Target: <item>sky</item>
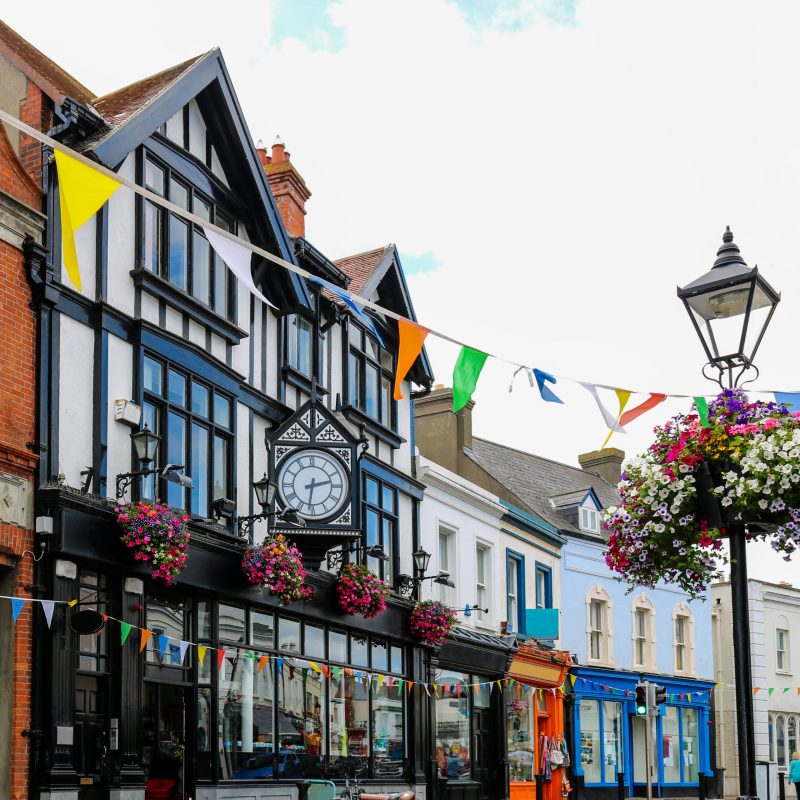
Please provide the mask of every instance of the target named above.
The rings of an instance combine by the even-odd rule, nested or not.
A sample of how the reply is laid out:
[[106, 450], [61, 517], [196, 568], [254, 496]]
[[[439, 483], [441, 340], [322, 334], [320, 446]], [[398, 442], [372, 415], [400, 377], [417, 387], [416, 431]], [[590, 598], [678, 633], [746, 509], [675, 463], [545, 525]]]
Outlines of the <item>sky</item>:
[[[127, 6], [85, 0], [78, 16], [68, 4], [40, 4], [14, 4], [2, 12], [5, 21], [99, 95], [217, 46], [222, 50], [255, 142], [280, 136], [313, 194], [307, 205], [307, 237], [331, 259], [396, 242], [420, 322], [492, 354], [475, 395], [474, 434], [575, 465], [578, 454], [601, 447], [607, 431], [593, 399], [574, 379], [647, 392], [712, 395], [715, 386], [702, 378], [703, 353], [675, 290], [710, 269], [728, 224], [747, 264], [756, 265], [783, 296], [759, 353], [757, 389], [800, 390], [794, 347], [800, 303], [797, 226], [800, 215], [800, 116], [795, 99], [800, 65], [800, 5], [792, 2], [591, 0], [287, 0], [169, 3], [140, 0], [133, 16]], [[689, 400], [675, 400], [642, 417], [610, 442], [631, 455], [645, 450], [655, 424], [689, 406]], [[515, 368], [509, 362], [537, 367], [557, 376], [562, 405], [543, 403], [522, 373], [508, 392]], [[750, 576], [793, 581], [797, 570], [758, 544], [750, 548]], [[449, 385], [458, 348], [429, 337], [427, 344], [438, 382]], [[615, 411], [615, 396], [601, 391], [604, 402]]]

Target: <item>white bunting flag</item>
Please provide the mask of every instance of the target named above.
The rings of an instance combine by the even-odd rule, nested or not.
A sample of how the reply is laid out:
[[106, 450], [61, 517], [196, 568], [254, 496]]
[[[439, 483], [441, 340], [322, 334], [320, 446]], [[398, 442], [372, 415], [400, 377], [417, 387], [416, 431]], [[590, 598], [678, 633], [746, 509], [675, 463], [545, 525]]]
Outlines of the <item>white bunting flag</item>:
[[179, 644], [180, 652], [180, 663], [183, 664], [187, 650], [190, 644], [188, 641], [181, 640]]
[[252, 252], [241, 245], [226, 238], [210, 227], [203, 226], [203, 230], [214, 251], [253, 295], [272, 308], [276, 308], [258, 289], [253, 281], [251, 268]]
[[51, 626], [54, 608], [54, 601], [50, 600], [41, 600], [40, 603], [45, 616], [48, 628], [52, 627]]
[[595, 385], [581, 382], [581, 384], [594, 398], [603, 417], [607, 427], [612, 430], [619, 433], [626, 433], [625, 429], [619, 424], [614, 416], [603, 404], [599, 396]]

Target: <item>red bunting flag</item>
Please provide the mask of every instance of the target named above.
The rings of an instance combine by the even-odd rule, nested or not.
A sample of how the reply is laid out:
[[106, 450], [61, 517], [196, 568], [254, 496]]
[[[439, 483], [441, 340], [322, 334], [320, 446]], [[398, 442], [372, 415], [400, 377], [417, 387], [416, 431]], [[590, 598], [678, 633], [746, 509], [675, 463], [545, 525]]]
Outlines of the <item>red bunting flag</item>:
[[218, 671], [222, 669], [223, 661], [224, 663], [225, 653], [224, 649], [217, 649], [217, 661]]
[[651, 393], [648, 399], [637, 406], [623, 413], [619, 418], [619, 422], [623, 427], [640, 416], [666, 400], [666, 395], [659, 393]]
[[394, 390], [394, 400], [403, 400], [401, 385], [422, 350], [425, 339], [430, 331], [428, 329], [404, 319], [399, 319], [398, 324], [399, 341]]

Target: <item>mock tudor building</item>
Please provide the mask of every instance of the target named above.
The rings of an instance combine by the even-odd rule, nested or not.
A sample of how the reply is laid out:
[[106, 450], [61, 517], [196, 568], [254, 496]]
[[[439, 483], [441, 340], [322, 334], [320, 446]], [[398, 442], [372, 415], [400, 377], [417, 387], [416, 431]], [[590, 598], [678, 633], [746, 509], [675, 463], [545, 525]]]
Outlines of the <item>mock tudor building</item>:
[[[195, 799], [288, 796], [299, 778], [340, 777], [358, 767], [375, 790], [414, 788], [418, 796], [500, 799], [506, 788], [488, 749], [502, 730], [504, 711], [499, 692], [474, 693], [467, 747], [474, 747], [469, 773], [442, 781], [435, 753], [435, 719], [465, 697], [433, 698], [421, 690], [404, 691], [411, 681], [433, 682], [441, 669], [503, 675], [514, 655], [514, 638], [464, 627], [434, 653], [409, 634], [407, 590], [420, 540], [420, 506], [425, 486], [414, 476], [414, 390], [428, 391], [433, 378], [423, 349], [402, 385], [403, 399], [394, 400], [397, 325], [378, 314], [350, 313], [329, 286], [351, 289], [410, 319], [415, 315], [394, 245], [332, 262], [304, 238], [305, 202], [310, 194], [281, 141], [268, 152], [254, 148], [220, 52], [214, 50], [100, 98], [77, 84], [50, 100], [58, 123], [50, 132], [70, 147], [218, 228], [224, 229], [330, 283], [327, 289], [254, 256], [251, 277], [272, 306], [252, 295], [213, 250], [202, 227], [122, 187], [74, 237], [83, 286], [79, 292], [67, 278], [62, 252], [59, 180], [48, 147], [33, 146], [43, 166], [45, 235], [27, 262], [37, 340], [36, 381], [39, 412], [31, 439], [38, 451], [36, 512], [41, 531], [33, 549], [43, 552], [31, 590], [57, 603], [50, 628], [38, 625], [33, 686], [31, 797], [70, 800], [155, 797], [161, 791]], [[114, 507], [127, 500], [158, 500], [187, 513], [191, 537], [186, 568], [172, 586], [162, 586], [121, 545]], [[286, 606], [247, 583], [241, 567], [244, 544], [261, 541], [269, 529], [286, 533], [303, 552], [314, 596]], [[352, 558], [364, 560], [393, 587], [385, 614], [369, 620], [342, 613], [335, 602], [335, 569]], [[278, 487], [263, 519], [258, 495], [265, 473]], [[153, 459], [137, 457], [144, 429], [157, 436]], [[36, 63], [37, 54], [17, 36], [16, 57]]]

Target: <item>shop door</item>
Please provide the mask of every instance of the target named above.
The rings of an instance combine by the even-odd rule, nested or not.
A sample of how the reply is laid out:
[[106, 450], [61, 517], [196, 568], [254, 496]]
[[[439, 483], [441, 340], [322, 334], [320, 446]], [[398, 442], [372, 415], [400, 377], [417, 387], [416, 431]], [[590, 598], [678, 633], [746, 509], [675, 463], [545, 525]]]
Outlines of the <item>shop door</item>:
[[193, 796], [193, 779], [189, 755], [190, 751], [186, 744], [187, 721], [186, 716], [186, 697], [188, 691], [185, 687], [167, 684], [145, 683], [144, 692], [143, 732], [144, 738], [144, 762], [146, 778], [145, 800], [180, 800]]
[[473, 707], [473, 777], [480, 785], [478, 792], [479, 800], [493, 800], [497, 795], [498, 788], [503, 783], [498, 780], [498, 765], [499, 757], [497, 745], [498, 741], [495, 716], [493, 709], [489, 707], [485, 708]]
[[106, 710], [105, 706], [107, 695], [104, 677], [93, 675], [77, 674], [75, 681], [76, 698], [75, 705], [75, 725], [74, 732], [75, 764], [78, 775], [79, 793], [80, 800], [105, 800], [108, 796], [108, 750]]

